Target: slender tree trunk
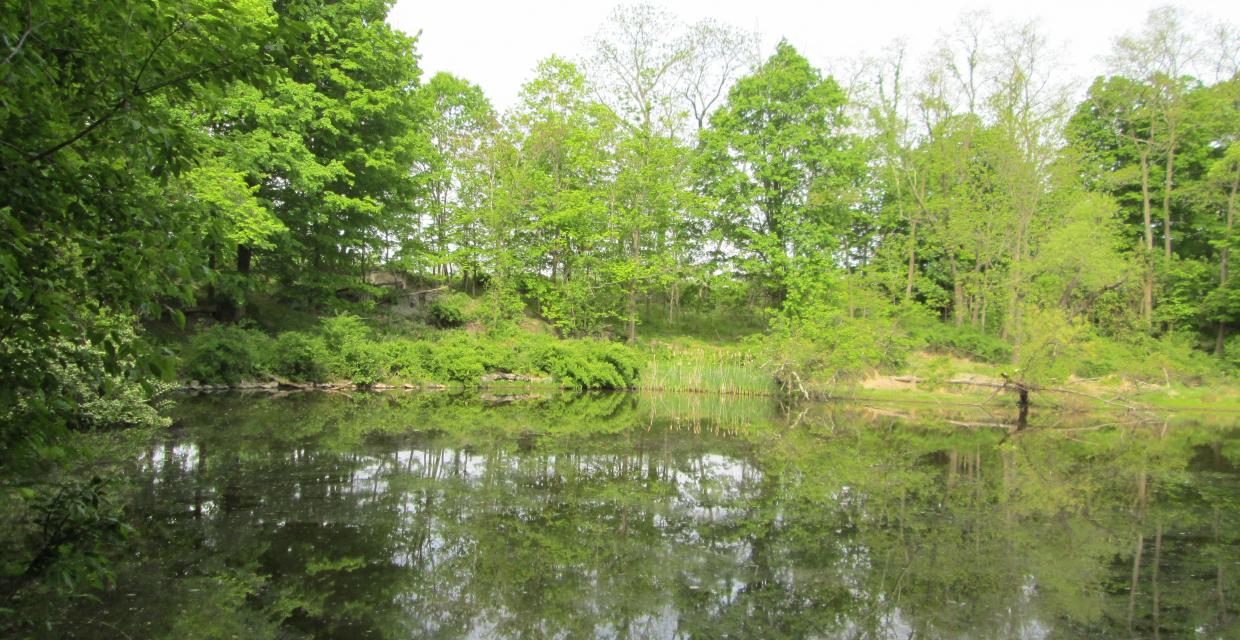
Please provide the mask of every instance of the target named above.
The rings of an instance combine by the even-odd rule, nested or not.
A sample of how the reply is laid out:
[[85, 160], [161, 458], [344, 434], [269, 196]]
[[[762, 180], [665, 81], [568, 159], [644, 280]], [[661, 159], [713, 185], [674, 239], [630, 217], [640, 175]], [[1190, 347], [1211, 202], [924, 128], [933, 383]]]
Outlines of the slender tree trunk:
[[237, 248], [236, 264], [237, 270], [240, 275], [247, 276], [250, 274], [253, 252], [252, 248], [248, 245], [240, 244]]
[[1162, 209], [1164, 226], [1163, 231], [1165, 258], [1169, 261], [1172, 256], [1172, 237], [1171, 232], [1172, 228], [1170, 208], [1170, 202], [1173, 185], [1173, 176], [1175, 152], [1174, 123], [1169, 133], [1169, 145], [1166, 165]]
[[1136, 605], [1136, 600], [1140, 578], [1140, 570], [1142, 559], [1144, 544], [1143, 534], [1138, 532], [1136, 542], [1131, 572], [1129, 602], [1128, 606], [1127, 627], [1130, 634], [1133, 630], [1133, 622], [1135, 617]]
[[910, 233], [907, 277], [907, 281], [905, 295], [905, 302], [910, 301], [912, 296], [915, 276], [915, 263], [917, 231], [917, 220], [915, 217], [911, 222]]
[[963, 325], [964, 311], [964, 296], [963, 285], [960, 278], [957, 262], [953, 254], [949, 260], [953, 283], [953, 313], [955, 326], [959, 327]]
[[679, 307], [680, 305], [680, 295], [679, 280], [675, 279], [670, 286], [668, 300], [668, 322], [674, 324], [677, 320]]
[[1159, 573], [1161, 557], [1162, 539], [1162, 534], [1163, 524], [1159, 522], [1156, 529], [1153, 564], [1151, 576], [1152, 588], [1152, 621], [1154, 629], [1154, 636], [1156, 640], [1160, 639], [1160, 594]]
[[1023, 261], [1028, 253], [1028, 240], [1029, 226], [1033, 213], [1036, 209], [1036, 204], [1030, 204], [1027, 213], [1021, 213], [1022, 217], [1017, 227], [1016, 249], [1013, 258], [1011, 273], [1012, 277], [1011, 284], [1010, 324], [1009, 336], [1012, 341], [1012, 363], [1019, 363], [1022, 355], [1023, 339], [1024, 283], [1023, 268]]
[[1153, 239], [1151, 213], [1151, 201], [1149, 185], [1149, 148], [1147, 143], [1140, 155], [1141, 169], [1142, 204], [1143, 208], [1145, 269], [1143, 280], [1143, 292], [1141, 313], [1143, 321], [1148, 324], [1152, 321], [1153, 292], [1153, 267], [1152, 263], [1153, 247]]
[[[217, 304], [217, 296], [215, 287], [212, 281], [208, 281], [207, 288], [207, 302], [213, 309]], [[215, 250], [213, 246], [207, 246], [208, 260], [208, 270], [214, 273], [217, 267], [217, 262]]]
[[[1226, 231], [1220, 257], [1220, 279], [1219, 284], [1220, 288], [1225, 287], [1228, 278], [1229, 260], [1229, 246], [1234, 225], [1234, 218], [1237, 193], [1240, 189], [1240, 167], [1233, 177], [1226, 212]], [[1224, 346], [1226, 335], [1226, 323], [1220, 320], [1217, 327], [1215, 355], [1221, 358], [1224, 354]]]
[[[638, 284], [636, 276], [632, 276], [630, 280], [628, 295], [627, 310], [627, 341], [630, 345], [635, 343], [636, 339], [637, 288]], [[634, 261], [634, 266], [636, 266], [640, 257], [640, 230], [635, 227], [632, 233], [631, 250], [631, 256]]]

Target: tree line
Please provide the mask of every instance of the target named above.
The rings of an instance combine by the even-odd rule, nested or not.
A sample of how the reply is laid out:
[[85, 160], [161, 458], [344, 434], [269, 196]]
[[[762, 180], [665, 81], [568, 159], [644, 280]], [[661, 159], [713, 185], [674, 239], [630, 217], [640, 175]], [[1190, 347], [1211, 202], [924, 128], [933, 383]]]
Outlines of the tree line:
[[1079, 100], [1056, 70], [1055, 51], [1037, 29], [966, 16], [931, 55], [916, 61], [898, 44], [836, 76], [817, 69], [786, 40], [762, 58], [756, 35], [712, 20], [688, 25], [655, 6], [620, 6], [592, 38], [586, 56], [541, 60], [512, 109], [497, 111], [477, 85], [446, 73], [423, 79], [413, 38], [387, 26], [388, 0], [107, 1], [90, 12], [62, 0], [5, 4], [0, 157], [0, 324], [4, 446], [40, 446], [31, 418], [73, 411], [63, 371], [73, 368], [99, 388], [166, 370], [170, 364], [131, 326], [207, 308], [222, 320], [242, 318], [256, 293], [324, 309], [376, 269], [396, 270], [483, 296], [498, 317], [533, 311], [565, 336], [638, 337], [643, 323], [677, 324], [685, 313], [750, 314], [764, 318], [775, 351], [878, 361], [913, 313], [1005, 342], [1015, 363], [1029, 363], [1086, 335], [1120, 339], [1174, 336], [1223, 357], [1240, 315], [1240, 286], [1230, 265], [1240, 161], [1236, 32], [1198, 29], [1176, 8], [1159, 9], [1115, 45], [1107, 69]]

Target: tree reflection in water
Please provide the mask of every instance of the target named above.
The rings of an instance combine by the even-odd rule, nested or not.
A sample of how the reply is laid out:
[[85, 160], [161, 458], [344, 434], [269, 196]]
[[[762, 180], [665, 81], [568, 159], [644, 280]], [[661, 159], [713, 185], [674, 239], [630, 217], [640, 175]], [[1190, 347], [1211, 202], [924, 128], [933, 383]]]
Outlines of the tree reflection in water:
[[117, 590], [65, 612], [57, 635], [157, 637], [488, 638], [919, 638], [1236, 637], [1240, 566], [1240, 431], [1227, 422], [1105, 426], [1101, 418], [1019, 431], [961, 427], [933, 412], [900, 417], [858, 406], [821, 404], [784, 409], [768, 401], [690, 396], [597, 395], [504, 399], [422, 394], [356, 396], [300, 394], [277, 398], [203, 397], [182, 402], [175, 432], [134, 464], [132, 498], [141, 533], [131, 556], [119, 561]]

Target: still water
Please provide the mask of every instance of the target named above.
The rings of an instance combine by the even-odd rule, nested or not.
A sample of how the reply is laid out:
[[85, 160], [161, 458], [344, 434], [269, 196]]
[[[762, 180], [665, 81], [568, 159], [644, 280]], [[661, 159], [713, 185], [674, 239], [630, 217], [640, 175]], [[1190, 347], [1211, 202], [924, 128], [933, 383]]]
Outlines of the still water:
[[1233, 416], [1148, 423], [1117, 416], [1045, 421], [1018, 432], [978, 425], [924, 408], [816, 404], [785, 408], [769, 400], [630, 395], [499, 397], [492, 396], [295, 394], [282, 397], [213, 396], [181, 399], [174, 428], [133, 463], [131, 492], [138, 532], [131, 554], [118, 562], [116, 588], [75, 608], [56, 634], [63, 637], [155, 638], [1240, 638], [1240, 431]]

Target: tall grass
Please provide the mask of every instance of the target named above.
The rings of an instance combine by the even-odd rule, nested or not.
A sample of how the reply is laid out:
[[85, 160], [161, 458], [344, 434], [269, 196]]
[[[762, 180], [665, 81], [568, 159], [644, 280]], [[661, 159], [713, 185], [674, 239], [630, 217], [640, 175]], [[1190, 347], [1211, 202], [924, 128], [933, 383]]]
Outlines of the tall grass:
[[650, 344], [646, 350], [643, 374], [639, 381], [639, 389], [755, 396], [772, 395], [776, 390], [771, 375], [762, 368], [754, 355], [739, 347], [725, 347], [694, 343], [659, 343]]

